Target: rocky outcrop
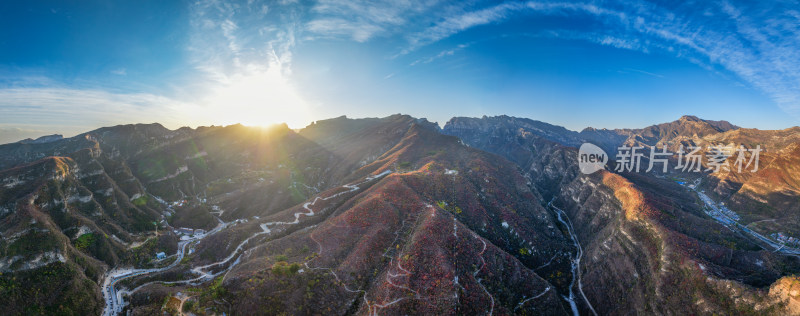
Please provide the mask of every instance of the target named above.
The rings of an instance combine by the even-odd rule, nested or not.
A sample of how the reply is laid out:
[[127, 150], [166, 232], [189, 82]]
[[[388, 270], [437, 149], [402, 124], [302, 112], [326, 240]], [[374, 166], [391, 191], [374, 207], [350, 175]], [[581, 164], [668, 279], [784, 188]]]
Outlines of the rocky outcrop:
[[784, 304], [789, 315], [800, 315], [800, 278], [796, 276], [788, 276], [783, 278], [782, 278], [776, 282], [770, 287], [769, 294], [776, 300]]

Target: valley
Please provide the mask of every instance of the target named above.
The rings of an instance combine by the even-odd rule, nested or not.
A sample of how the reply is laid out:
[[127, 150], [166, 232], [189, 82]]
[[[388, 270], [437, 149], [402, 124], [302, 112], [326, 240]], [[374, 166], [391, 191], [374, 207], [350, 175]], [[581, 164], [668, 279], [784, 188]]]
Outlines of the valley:
[[[766, 237], [762, 234], [754, 231], [746, 226], [739, 223], [739, 216], [734, 212], [728, 209], [708, 196], [702, 191], [697, 189], [700, 185], [702, 179], [698, 179], [691, 185], [686, 185], [687, 189], [694, 191], [705, 205], [707, 209], [706, 214], [713, 218], [733, 231], [736, 232], [740, 231], [752, 237], [758, 245], [766, 250], [787, 255], [800, 256], [800, 249], [788, 246], [784, 243]], [[764, 248], [764, 245], [769, 246]]]
[[577, 288], [578, 292], [586, 304], [594, 315], [597, 315], [583, 291], [581, 280], [580, 262], [583, 255], [583, 250], [573, 229], [571, 222], [564, 211], [552, 205], [554, 199], [548, 202], [548, 208], [552, 209], [556, 214], [558, 221], [565, 226], [576, 249], [576, 252], [573, 259], [571, 259], [571, 271], [572, 279], [569, 288], [569, 295], [566, 299], [568, 300], [574, 316], [580, 315], [579, 311], [575, 302], [576, 296], [573, 292], [573, 288]]
[[[122, 295], [130, 295], [143, 286], [151, 283], [146, 283], [132, 290], [116, 290], [116, 284], [123, 280], [169, 270], [181, 263], [188, 245], [199, 242], [205, 237], [216, 233], [235, 223], [225, 223], [220, 221], [219, 225], [209, 232], [183, 240], [179, 242], [175, 261], [166, 267], [155, 269], [126, 269], [109, 271], [105, 277], [105, 282], [103, 286], [103, 291], [106, 302], [103, 315], [119, 315], [126, 304]], [[267, 222], [258, 225], [263, 229], [249, 237], [239, 244], [229, 256], [220, 261], [202, 266], [190, 267], [191, 271], [199, 276], [193, 279], [165, 282], [168, 284], [189, 283], [198, 284], [212, 279], [217, 276], [230, 270], [238, 263], [238, 256], [258, 245], [247, 247], [250, 240], [264, 234], [271, 234], [270, 226], [296, 225], [300, 223], [300, 216], [315, 216], [312, 207], [319, 200], [328, 200], [342, 194], [359, 190], [358, 184], [342, 186], [349, 190], [322, 198], [317, 197], [314, 201], [305, 203], [303, 207], [307, 212], [294, 214], [295, 221], [289, 222]], [[392, 172], [386, 171], [380, 174], [367, 177], [364, 182], [370, 181], [384, 176]], [[209, 273], [208, 270], [213, 267], [224, 267], [228, 263], [227, 267], [214, 273]], [[235, 257], [237, 259], [228, 265]]]

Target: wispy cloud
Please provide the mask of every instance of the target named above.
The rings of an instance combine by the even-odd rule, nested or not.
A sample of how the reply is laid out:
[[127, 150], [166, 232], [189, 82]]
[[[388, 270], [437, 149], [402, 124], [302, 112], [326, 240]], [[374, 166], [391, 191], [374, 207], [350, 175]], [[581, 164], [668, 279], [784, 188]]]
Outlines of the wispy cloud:
[[455, 55], [455, 53], [464, 49], [468, 47], [474, 43], [463, 43], [465, 44], [460, 44], [455, 47], [450, 49], [444, 50], [433, 56], [428, 57], [415, 60], [415, 61], [409, 64], [410, 66], [414, 66], [418, 64], [426, 64], [445, 57]]
[[[743, 8], [729, 2], [711, 3], [703, 10], [691, 7], [667, 8], [644, 1], [640, 1], [628, 6], [617, 4], [618, 11], [629, 18], [614, 21], [597, 16], [605, 23], [619, 27], [623, 31], [614, 34], [624, 41], [637, 41], [640, 45], [629, 48], [644, 51], [661, 51], [703, 65], [711, 65], [731, 72], [772, 98], [776, 104], [790, 113], [800, 117], [800, 65], [795, 61], [800, 60], [800, 38], [788, 34], [798, 34], [800, 19], [792, 15], [792, 10], [783, 11], [780, 6], [752, 3]], [[619, 47], [617, 43], [599, 43]]]
[[409, 37], [410, 47], [404, 50], [401, 54], [405, 54], [416, 48], [436, 42], [453, 35], [476, 26], [482, 25], [504, 20], [511, 14], [527, 7], [524, 3], [518, 2], [508, 2], [478, 10], [460, 13], [445, 17], [444, 20], [431, 27], [412, 35]]
[[87, 126], [96, 127], [120, 124], [137, 123], [150, 123], [156, 120], [174, 127], [179, 127], [182, 121], [180, 111], [187, 109], [187, 105], [165, 97], [146, 93], [115, 93], [99, 90], [87, 90], [64, 88], [9, 88], [0, 90], [0, 127], [4, 127], [8, 130], [18, 129], [27, 133], [27, 137], [36, 136], [31, 134], [57, 133], [76, 134], [86, 130]]
[[560, 15], [567, 15], [577, 13], [588, 14], [623, 21], [627, 21], [627, 15], [623, 12], [611, 10], [588, 3], [567, 3], [530, 1], [526, 2], [511, 1], [476, 9], [463, 8], [453, 11], [442, 17], [440, 21], [429, 27], [408, 35], [409, 47], [400, 52], [401, 56], [423, 46], [437, 42], [456, 34], [475, 27], [495, 23], [500, 23], [516, 15], [528, 13], [534, 13]]
[[360, 23], [337, 18], [327, 18], [310, 21], [307, 25], [309, 31], [331, 37], [335, 37], [346, 36], [357, 42], [364, 42], [368, 40], [376, 34], [383, 31], [384, 29], [378, 25], [366, 23]]
[[[276, 1], [251, 0], [235, 3], [218, 0], [198, 0], [190, 3], [190, 31], [187, 49], [191, 67], [198, 74], [187, 88], [189, 96], [169, 97], [146, 94], [104, 92], [100, 89], [68, 88], [36, 88], [55, 86], [50, 83], [3, 83], [7, 89], [0, 91], [0, 113], [9, 115], [0, 118], [0, 125], [26, 114], [32, 121], [65, 124], [49, 113], [68, 113], [65, 105], [88, 111], [87, 104], [101, 108], [103, 103], [118, 104], [124, 109], [136, 108], [159, 109], [155, 104], [167, 104], [166, 109], [185, 109], [199, 121], [213, 122], [202, 117], [217, 117], [238, 111], [248, 117], [262, 116], [269, 111], [280, 114], [274, 120], [303, 115], [311, 107], [300, 95], [292, 82], [294, 53], [303, 41], [331, 39], [365, 43], [382, 39], [391, 39], [384, 47], [391, 47], [386, 54], [407, 65], [421, 65], [454, 56], [471, 44], [477, 47], [491, 42], [477, 37], [455, 38], [458, 34], [505, 23], [512, 19], [538, 19], [544, 17], [561, 23], [530, 23], [530, 29], [514, 29], [520, 35], [585, 41], [615, 48], [672, 56], [697, 64], [711, 71], [734, 77], [765, 94], [786, 111], [800, 118], [800, 29], [800, 10], [795, 2], [781, 1], [768, 3], [731, 1], [663, 2], [644, 0], [590, 0], [579, 2], [538, 0], [528, 1], [500, 1], [476, 0], [457, 2], [430, 0], [369, 1], [365, 0], [321, 0], [311, 3], [284, 0]], [[651, 71], [631, 68], [621, 70], [656, 77], [664, 77]], [[128, 75], [125, 67], [107, 71], [118, 76]], [[106, 113], [96, 118], [108, 117], [110, 122], [122, 117], [115, 113]], [[280, 109], [287, 107], [300, 110], [281, 114]], [[394, 69], [390, 69], [384, 79], [392, 78]], [[132, 112], [121, 111], [127, 120]], [[454, 45], [463, 41], [474, 41], [466, 44]], [[225, 120], [235, 121], [237, 117], [231, 116]]]
[[299, 19], [295, 11], [300, 9], [286, 6], [282, 3], [277, 3], [271, 7], [265, 1], [251, 0], [245, 5], [231, 3], [215, 0], [200, 0], [191, 6], [191, 25], [189, 50], [192, 63], [197, 69], [208, 74], [211, 80], [225, 83], [227, 77], [260, 67], [278, 66], [290, 73], [291, 67], [292, 51], [296, 43], [294, 35], [298, 29]]
[[[326, 36], [347, 37], [360, 43], [381, 35], [397, 34], [407, 40], [408, 45], [400, 50], [394, 57], [404, 56], [457, 34], [485, 25], [498, 24], [520, 15], [558, 17], [576, 22], [549, 29], [521, 30], [537, 35], [589, 41], [597, 44], [649, 53], [656, 52], [675, 56], [697, 64], [712, 71], [728, 71], [772, 98], [784, 110], [800, 117], [800, 49], [800, 12], [795, 1], [782, 1], [766, 3], [752, 2], [739, 3], [725, 0], [719, 2], [665, 3], [642, 0], [625, 1], [621, 0], [572, 2], [544, 1], [509, 1], [500, 3], [476, 1], [444, 5], [435, 1], [420, 3], [411, 1], [379, 2], [322, 0], [313, 8], [317, 16], [306, 25], [309, 30]], [[416, 59], [409, 64], [414, 65], [431, 61], [455, 53], [446, 49], [436, 56]], [[598, 25], [589, 29], [579, 27], [593, 22]]]
[[[97, 127], [120, 124], [160, 122], [170, 127], [241, 123], [254, 125], [286, 122], [296, 127], [308, 119], [307, 106], [288, 79], [292, 71], [292, 53], [295, 43], [295, 32], [300, 22], [293, 21], [296, 8], [283, 3], [268, 3], [264, 1], [252, 0], [247, 3], [232, 3], [214, 0], [199, 0], [190, 4], [190, 29], [187, 49], [194, 76], [188, 85], [175, 87], [178, 91], [171, 96], [140, 92], [117, 92], [104, 89], [102, 85], [85, 84], [80, 86], [63, 84], [46, 77], [37, 77], [33, 80], [15, 80], [4, 84], [0, 92], [0, 142], [55, 133], [72, 135]], [[112, 75], [127, 76], [125, 68], [108, 70]]]
[[298, 15], [303, 6], [290, 6], [288, 1], [267, 4], [262, 1], [250, 0], [245, 6], [212, 0], [196, 2], [192, 7], [192, 34], [189, 48], [194, 68], [201, 73], [205, 83], [200, 85], [200, 93], [191, 100], [205, 115], [196, 120], [203, 122], [260, 124], [286, 122], [293, 126], [302, 125], [308, 118], [308, 105], [290, 82], [293, 54], [296, 43], [295, 35], [301, 23]]
[[[602, 45], [648, 53], [659, 52], [687, 60], [713, 71], [723, 70], [732, 73], [767, 95], [786, 111], [800, 118], [800, 55], [800, 11], [791, 2], [765, 3], [734, 3], [729, 1], [666, 5], [649, 1], [617, 1], [562, 2], [534, 1], [524, 2], [507, 2], [475, 9], [452, 10], [431, 26], [406, 35], [409, 45], [398, 53], [398, 57], [479, 26], [503, 22], [516, 15], [549, 15], [586, 22], [587, 18], [603, 26], [590, 29], [564, 27], [534, 31], [537, 35], [590, 41]], [[412, 64], [424, 63], [437, 57], [415, 60]]]
[[421, 15], [430, 13], [429, 9], [436, 7], [439, 1], [411, 0], [398, 1], [336, 0], [320, 0], [311, 10], [312, 16], [306, 26], [309, 31], [324, 37], [342, 37], [349, 38], [358, 42], [364, 42], [376, 36], [393, 34], [404, 31], [404, 26], [411, 22]]
[[127, 72], [125, 68], [116, 68], [118, 69], [110, 70], [111, 74], [122, 76], [128, 75], [127, 74]]
[[641, 74], [658, 78], [664, 78], [664, 76], [659, 74], [654, 73], [638, 69], [630, 68], [626, 68], [618, 72], [623, 73], [632, 73], [630, 72]]
[[239, 27], [234, 22], [229, 19], [223, 20], [220, 25], [220, 28], [224, 37], [226, 38], [228, 43], [228, 47], [232, 54], [238, 55], [240, 48], [238, 42], [237, 44], [237, 39], [234, 33]]
[[0, 144], [4, 144], [18, 141], [23, 139], [30, 138], [37, 138], [46, 134], [46, 132], [42, 130], [34, 129], [30, 129], [15, 127], [3, 127], [0, 124]]

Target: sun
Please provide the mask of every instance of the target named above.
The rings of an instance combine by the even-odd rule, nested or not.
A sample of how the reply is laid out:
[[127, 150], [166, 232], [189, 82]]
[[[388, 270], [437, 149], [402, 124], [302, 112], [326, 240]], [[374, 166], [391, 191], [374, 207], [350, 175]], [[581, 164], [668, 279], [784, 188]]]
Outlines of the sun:
[[251, 69], [243, 73], [236, 74], [228, 77], [217, 86], [211, 88], [207, 97], [202, 100], [208, 110], [206, 114], [207, 120], [226, 125], [239, 123], [250, 126], [268, 126], [276, 124], [285, 123], [293, 128], [300, 128], [305, 126], [311, 121], [308, 103], [299, 95], [293, 85], [287, 80], [278, 67], [270, 67], [265, 69]]

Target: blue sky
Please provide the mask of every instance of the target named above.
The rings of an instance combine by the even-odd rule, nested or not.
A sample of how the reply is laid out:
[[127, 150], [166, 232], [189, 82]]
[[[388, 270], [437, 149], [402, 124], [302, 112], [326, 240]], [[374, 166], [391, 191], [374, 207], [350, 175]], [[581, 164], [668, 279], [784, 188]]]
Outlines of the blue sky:
[[297, 129], [315, 120], [339, 116], [370, 117], [404, 113], [442, 123], [454, 116], [509, 115], [536, 119], [578, 130], [586, 127], [633, 128], [674, 120], [685, 114], [763, 129], [783, 129], [800, 123], [800, 4], [796, 1], [737, 2], [733, 1], [465, 1], [451, 2], [432, 0], [365, 1], [322, 0], [318, 1], [34, 1], [9, 1], [0, 2], [0, 143], [52, 133], [71, 135], [112, 124], [160, 122], [168, 127], [231, 124], [267, 125], [284, 121]]

